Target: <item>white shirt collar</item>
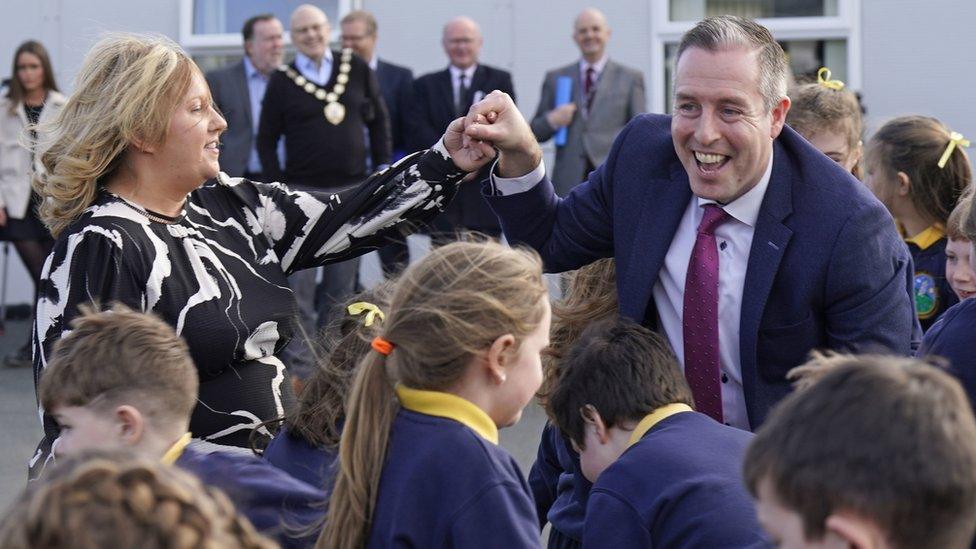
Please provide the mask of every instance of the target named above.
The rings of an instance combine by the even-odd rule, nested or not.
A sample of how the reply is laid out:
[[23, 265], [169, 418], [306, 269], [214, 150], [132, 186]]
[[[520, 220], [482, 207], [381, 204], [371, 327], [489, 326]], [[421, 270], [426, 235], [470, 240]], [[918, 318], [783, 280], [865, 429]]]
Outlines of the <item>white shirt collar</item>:
[[608, 55], [604, 54], [604, 56], [595, 63], [591, 64], [584, 59], [581, 59], [579, 63], [581, 73], [585, 74], [587, 68], [592, 67], [597, 75], [601, 74], [605, 67], [609, 59]]
[[[318, 72], [319, 68], [307, 55], [297, 51], [295, 59], [296, 66], [300, 69], [305, 68]], [[332, 63], [333, 59], [332, 51], [327, 48], [322, 61], [323, 65], [325, 62]]]
[[461, 69], [453, 65], [449, 65], [449, 69], [452, 76], [452, 81], [457, 82], [461, 74], [463, 73], [469, 86], [475, 72], [479, 64], [474, 64], [466, 69]]
[[376, 71], [378, 66], [378, 56], [374, 55], [368, 62], [368, 66], [369, 66], [371, 70]]
[[[751, 227], [755, 227], [766, 190], [770, 181], [773, 162], [773, 155], [771, 154], [766, 170], [757, 184], [743, 195], [722, 207], [724, 211], [737, 220]], [[709, 204], [716, 204], [716, 201], [698, 197], [698, 203], [699, 207]]]

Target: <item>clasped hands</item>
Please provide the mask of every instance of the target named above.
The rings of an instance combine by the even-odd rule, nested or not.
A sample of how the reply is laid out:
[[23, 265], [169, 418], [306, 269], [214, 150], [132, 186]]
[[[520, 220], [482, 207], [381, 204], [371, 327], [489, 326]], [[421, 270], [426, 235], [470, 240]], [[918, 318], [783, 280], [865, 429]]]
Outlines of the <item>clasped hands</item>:
[[501, 177], [516, 177], [524, 175], [535, 169], [542, 160], [542, 151], [529, 126], [509, 95], [496, 90], [487, 95], [483, 100], [471, 106], [466, 117], [455, 119], [448, 127], [443, 139], [444, 145], [455, 164], [464, 171], [475, 172], [490, 162], [498, 155], [497, 174]]

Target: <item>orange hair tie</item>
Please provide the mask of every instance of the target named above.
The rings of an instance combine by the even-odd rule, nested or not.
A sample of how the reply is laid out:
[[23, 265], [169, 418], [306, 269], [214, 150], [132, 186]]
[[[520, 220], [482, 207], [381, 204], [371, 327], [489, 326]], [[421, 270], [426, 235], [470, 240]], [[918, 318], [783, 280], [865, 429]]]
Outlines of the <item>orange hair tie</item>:
[[377, 336], [372, 340], [371, 345], [372, 348], [379, 353], [385, 356], [387, 356], [392, 352], [394, 345], [387, 340], [381, 337]]

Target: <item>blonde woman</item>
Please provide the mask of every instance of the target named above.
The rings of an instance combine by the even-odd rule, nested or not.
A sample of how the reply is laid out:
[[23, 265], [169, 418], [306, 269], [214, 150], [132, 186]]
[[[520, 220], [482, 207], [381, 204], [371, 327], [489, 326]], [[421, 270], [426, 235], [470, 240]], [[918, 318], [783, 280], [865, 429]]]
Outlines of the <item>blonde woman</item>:
[[[58, 92], [48, 54], [43, 45], [35, 41], [26, 41], [17, 48], [14, 55], [11, 81], [6, 93], [0, 97], [0, 240], [13, 243], [19, 257], [27, 269], [36, 288], [45, 257], [49, 254], [54, 242], [49, 232], [36, 215], [37, 197], [31, 190], [31, 173], [39, 166], [29, 139], [34, 125], [52, 119], [64, 104], [66, 98]], [[31, 362], [31, 340], [25, 339], [24, 346], [5, 358], [7, 366], [29, 366]]]
[[[89, 54], [61, 116], [40, 131], [51, 137], [41, 158], [47, 172], [35, 182], [45, 200], [40, 214], [58, 240], [44, 268], [35, 329], [34, 370], [41, 376], [51, 349], [83, 304], [117, 302], [162, 316], [187, 342], [201, 379], [199, 402], [189, 425], [195, 438], [219, 445], [246, 447], [251, 430], [265, 420], [283, 415], [294, 402], [279, 354], [293, 334], [297, 306], [285, 278], [293, 272], [352, 257], [384, 243], [386, 237], [433, 218], [452, 197], [461, 178], [487, 163], [494, 152], [484, 143], [462, 143], [463, 119], [455, 120], [432, 150], [412, 155], [353, 190], [337, 194], [298, 193], [278, 184], [261, 184], [219, 173], [219, 138], [227, 123], [214, 109], [207, 84], [193, 61], [175, 44], [164, 38], [124, 35], [102, 39]], [[36, 472], [59, 430], [49, 418], [45, 420], [45, 437], [31, 463]]]

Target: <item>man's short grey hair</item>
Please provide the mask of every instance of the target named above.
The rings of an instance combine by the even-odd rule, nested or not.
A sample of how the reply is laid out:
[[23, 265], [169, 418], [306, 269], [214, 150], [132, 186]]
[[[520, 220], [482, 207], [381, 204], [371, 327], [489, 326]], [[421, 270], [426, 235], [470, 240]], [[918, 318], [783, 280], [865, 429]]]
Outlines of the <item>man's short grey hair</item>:
[[781, 46], [777, 43], [768, 29], [752, 20], [730, 15], [723, 15], [705, 18], [683, 35], [675, 57], [675, 70], [683, 52], [690, 48], [700, 48], [710, 52], [738, 48], [745, 48], [757, 51], [760, 81], [760, 92], [768, 109], [772, 109], [787, 93], [789, 68], [786, 56]]

